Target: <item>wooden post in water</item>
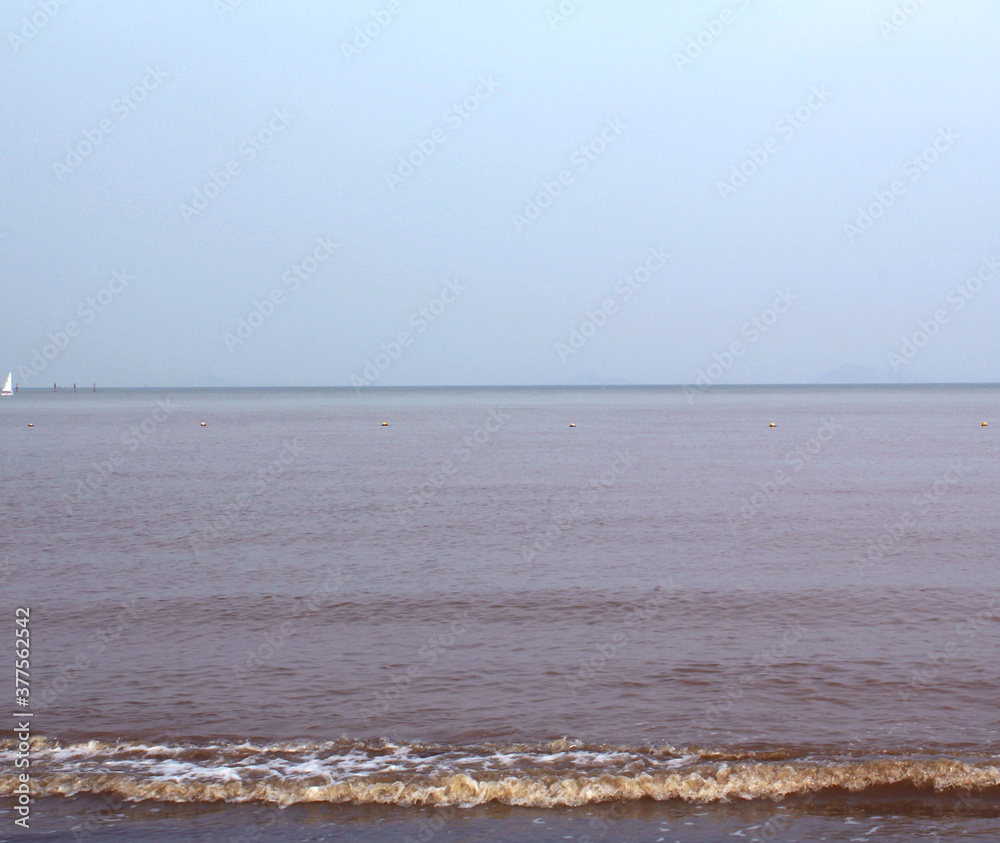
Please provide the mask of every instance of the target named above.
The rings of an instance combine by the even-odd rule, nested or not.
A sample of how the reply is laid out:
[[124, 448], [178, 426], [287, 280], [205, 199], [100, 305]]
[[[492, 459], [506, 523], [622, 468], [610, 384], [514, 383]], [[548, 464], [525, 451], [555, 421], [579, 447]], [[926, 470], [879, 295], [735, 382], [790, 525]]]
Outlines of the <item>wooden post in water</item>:
[[76, 384], [74, 381], [73, 389], [74, 393], [77, 391]]

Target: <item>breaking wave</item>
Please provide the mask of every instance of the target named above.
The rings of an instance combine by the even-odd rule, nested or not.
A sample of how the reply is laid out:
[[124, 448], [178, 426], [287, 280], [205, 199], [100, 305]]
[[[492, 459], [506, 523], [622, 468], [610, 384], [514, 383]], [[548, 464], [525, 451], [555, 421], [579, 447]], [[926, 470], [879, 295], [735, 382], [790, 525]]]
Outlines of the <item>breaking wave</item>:
[[[512, 806], [557, 807], [648, 798], [702, 803], [738, 800], [778, 799], [832, 790], [856, 793], [899, 784], [937, 792], [1000, 793], [1000, 769], [997, 757], [950, 757], [883, 752], [834, 756], [794, 750], [740, 751], [599, 745], [563, 740], [542, 744], [482, 744], [467, 746], [342, 739], [328, 742], [209, 742], [174, 744], [168, 741], [68, 742], [35, 738], [31, 752], [32, 795], [37, 797], [84, 794], [112, 794], [129, 801], [153, 800], [182, 803], [218, 801], [274, 803], [281, 806], [310, 802], [400, 805], [474, 806], [493, 802]], [[15, 741], [2, 740], [0, 748], [0, 795], [10, 796], [16, 786]]]

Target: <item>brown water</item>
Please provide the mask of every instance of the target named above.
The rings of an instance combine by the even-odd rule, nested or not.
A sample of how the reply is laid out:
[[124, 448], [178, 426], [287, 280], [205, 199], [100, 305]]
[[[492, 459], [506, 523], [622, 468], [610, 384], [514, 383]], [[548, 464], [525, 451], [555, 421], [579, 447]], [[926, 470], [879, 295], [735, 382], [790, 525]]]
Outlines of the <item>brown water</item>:
[[[12, 631], [16, 605], [31, 609], [32, 828], [91, 835], [151, 838], [189, 827], [209, 840], [244, 821], [273, 839], [400, 839], [438, 817], [434, 839], [526, 839], [518, 823], [529, 822], [532, 839], [714, 839], [740, 831], [750, 839], [851, 839], [851, 834], [912, 839], [914, 827], [989, 839], [999, 834], [1000, 548], [997, 426], [981, 427], [1000, 404], [1000, 389], [980, 387], [853, 388], [569, 389], [481, 390], [128, 390], [78, 394], [25, 391], [0, 403], [2, 610]], [[7, 729], [0, 793], [12, 794], [15, 741]]]

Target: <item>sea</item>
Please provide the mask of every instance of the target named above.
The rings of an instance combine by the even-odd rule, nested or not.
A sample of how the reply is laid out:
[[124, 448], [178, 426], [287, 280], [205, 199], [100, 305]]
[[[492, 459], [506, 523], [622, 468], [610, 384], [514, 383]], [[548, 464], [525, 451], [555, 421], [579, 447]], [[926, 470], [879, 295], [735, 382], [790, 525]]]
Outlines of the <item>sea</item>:
[[0, 658], [0, 840], [93, 841], [713, 841], [998, 840], [1000, 818], [1000, 386], [938, 386], [249, 389], [36, 389], [0, 399], [0, 610], [7, 649]]

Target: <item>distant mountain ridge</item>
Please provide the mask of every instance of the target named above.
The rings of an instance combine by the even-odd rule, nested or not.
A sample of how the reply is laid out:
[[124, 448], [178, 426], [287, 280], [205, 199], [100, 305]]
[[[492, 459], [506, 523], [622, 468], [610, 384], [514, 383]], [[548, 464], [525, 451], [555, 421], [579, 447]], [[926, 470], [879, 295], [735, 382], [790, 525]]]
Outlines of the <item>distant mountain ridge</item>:
[[853, 364], [845, 364], [826, 373], [815, 380], [816, 384], [867, 384], [904, 383], [909, 382], [897, 374], [886, 371], [880, 371], [868, 366]]

